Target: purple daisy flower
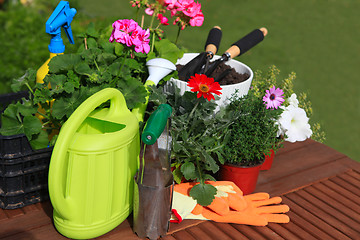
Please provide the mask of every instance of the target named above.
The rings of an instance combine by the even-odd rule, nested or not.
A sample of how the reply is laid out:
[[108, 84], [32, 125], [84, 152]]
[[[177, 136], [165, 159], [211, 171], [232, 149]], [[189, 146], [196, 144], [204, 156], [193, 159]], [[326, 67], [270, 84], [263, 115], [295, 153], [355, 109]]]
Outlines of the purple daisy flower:
[[264, 97], [263, 98], [264, 104], [266, 104], [266, 109], [273, 108], [277, 109], [281, 104], [285, 101], [282, 95], [284, 94], [283, 90], [279, 88], [275, 89], [275, 86], [269, 89], [271, 90], [266, 90], [266, 93]]

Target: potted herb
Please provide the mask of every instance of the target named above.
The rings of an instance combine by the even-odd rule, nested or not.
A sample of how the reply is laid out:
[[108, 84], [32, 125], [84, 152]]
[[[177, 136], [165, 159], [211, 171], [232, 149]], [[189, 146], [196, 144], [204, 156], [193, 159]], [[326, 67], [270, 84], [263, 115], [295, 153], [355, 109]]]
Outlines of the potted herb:
[[211, 185], [206, 183], [207, 180], [215, 180], [214, 175], [219, 171], [219, 164], [224, 163], [225, 155], [223, 151], [223, 147], [229, 133], [229, 126], [231, 125], [232, 113], [229, 113], [225, 116], [218, 114], [214, 115], [214, 111], [217, 106], [215, 102], [215, 96], [221, 94], [221, 86], [211, 78], [204, 75], [196, 75], [189, 79], [188, 86], [193, 90], [187, 91], [181, 96], [180, 89], [172, 83], [170, 88], [163, 92], [163, 87], [151, 89], [150, 101], [158, 105], [164, 103], [170, 104], [173, 108], [172, 122], [170, 132], [172, 140], [171, 147], [171, 152], [173, 172], [174, 178], [177, 183], [181, 182], [183, 178], [189, 181], [196, 181], [201, 183], [192, 188], [190, 195], [200, 204], [205, 206], [211, 203], [217, 190]]
[[[314, 137], [318, 140], [322, 140], [325, 133], [321, 132], [318, 124], [313, 124], [313, 128], [309, 123], [309, 118], [311, 106], [309, 101], [306, 100], [306, 95], [300, 93], [301, 99], [301, 105], [293, 90], [293, 81], [296, 75], [293, 73], [287, 78], [278, 82], [276, 78], [280, 71], [276, 67], [272, 66], [269, 71], [268, 75], [264, 77], [258, 72], [255, 76], [252, 86], [247, 95], [243, 97], [239, 97], [235, 94], [230, 100], [230, 104], [226, 107], [226, 111], [236, 113], [236, 117], [230, 127], [230, 136], [224, 148], [224, 152], [226, 155], [226, 163], [221, 166], [219, 177], [222, 180], [230, 180], [236, 183], [242, 190], [246, 194], [251, 193], [255, 188], [258, 174], [264, 160], [281, 147], [283, 141], [295, 142], [296, 141], [302, 141], [310, 137], [314, 132]], [[237, 174], [238, 169], [245, 170], [244, 174]], [[237, 179], [232, 177], [236, 175], [240, 177]], [[253, 175], [249, 175], [253, 169]], [[281, 88], [274, 87], [279, 85]]]
[[[256, 183], [260, 168], [264, 161], [265, 155], [271, 150], [275, 150], [280, 147], [281, 138], [277, 138], [278, 127], [275, 124], [282, 111], [277, 105], [275, 110], [267, 109], [262, 99], [256, 96], [254, 91], [250, 90], [247, 95], [243, 97], [238, 97], [235, 93], [232, 97], [229, 104], [225, 110], [235, 112], [236, 116], [232, 125], [230, 125], [230, 134], [228, 142], [224, 145], [224, 152], [226, 156], [226, 163], [221, 166], [219, 178], [222, 180], [234, 181], [245, 194], [249, 194], [255, 189]], [[279, 99], [284, 100], [280, 97], [276, 97]]]

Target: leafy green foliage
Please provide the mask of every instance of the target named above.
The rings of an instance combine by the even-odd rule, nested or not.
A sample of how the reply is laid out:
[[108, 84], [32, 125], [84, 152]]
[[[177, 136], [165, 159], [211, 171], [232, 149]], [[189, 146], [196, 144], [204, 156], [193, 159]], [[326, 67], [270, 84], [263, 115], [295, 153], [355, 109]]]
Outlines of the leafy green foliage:
[[[23, 100], [15, 104], [10, 105], [5, 111], [2, 117], [3, 124], [0, 130], [1, 134], [6, 135], [12, 135], [22, 133], [26, 135], [33, 147], [38, 148], [45, 148], [48, 144], [49, 140], [45, 140], [44, 136], [52, 135], [57, 132], [63, 124], [83, 101], [99, 90], [110, 87], [119, 89], [123, 94], [130, 109], [135, 107], [137, 104], [145, 102], [145, 98], [148, 94], [143, 84], [147, 74], [147, 70], [145, 64], [147, 55], [137, 53], [130, 57], [131, 52], [127, 49], [116, 47], [119, 43], [112, 44], [108, 42], [108, 36], [102, 32], [95, 30], [94, 26], [90, 24], [88, 29], [83, 36], [84, 40], [84, 45], [80, 47], [77, 53], [60, 55], [53, 57], [49, 63], [49, 72], [43, 80], [43, 84], [34, 84], [36, 81], [36, 70], [29, 69], [25, 75], [20, 78], [13, 81], [12, 87], [14, 91], [18, 91], [25, 86], [29, 89], [30, 93], [29, 100]], [[116, 52], [115, 49], [123, 49], [123, 52]]]
[[196, 93], [186, 91], [182, 97], [177, 86], [171, 86], [168, 91], [163, 92], [163, 87], [151, 88], [150, 100], [156, 104], [167, 103], [171, 105], [174, 109], [171, 123], [172, 151], [172, 166], [175, 167], [174, 174], [175, 181], [180, 182], [183, 176], [188, 180], [194, 180], [201, 183], [190, 192], [190, 196], [197, 200], [199, 204], [206, 205], [210, 204], [216, 193], [211, 186], [205, 183], [206, 180], [215, 180], [213, 176], [219, 169], [219, 162], [224, 163], [225, 155], [223, 148], [230, 133], [228, 128], [232, 123], [233, 113], [219, 113], [215, 115], [214, 110], [217, 104], [213, 101], [209, 101], [203, 98], [197, 98]]

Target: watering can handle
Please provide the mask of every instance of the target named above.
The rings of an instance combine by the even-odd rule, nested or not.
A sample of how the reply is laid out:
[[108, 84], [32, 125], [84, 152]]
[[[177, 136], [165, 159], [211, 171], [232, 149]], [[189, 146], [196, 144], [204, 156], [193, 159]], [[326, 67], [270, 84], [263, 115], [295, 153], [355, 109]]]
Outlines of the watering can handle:
[[112, 88], [106, 88], [94, 94], [84, 101], [72, 114], [62, 127], [53, 151], [49, 168], [49, 192], [52, 204], [55, 210], [65, 219], [71, 219], [72, 215], [75, 211], [71, 197], [67, 196], [66, 189], [66, 175], [62, 174], [65, 168], [67, 170], [65, 163], [68, 148], [71, 142], [71, 138], [84, 121], [98, 106], [107, 101], [110, 100], [109, 116], [115, 113], [124, 115], [131, 114], [127, 107], [125, 99], [119, 90]]

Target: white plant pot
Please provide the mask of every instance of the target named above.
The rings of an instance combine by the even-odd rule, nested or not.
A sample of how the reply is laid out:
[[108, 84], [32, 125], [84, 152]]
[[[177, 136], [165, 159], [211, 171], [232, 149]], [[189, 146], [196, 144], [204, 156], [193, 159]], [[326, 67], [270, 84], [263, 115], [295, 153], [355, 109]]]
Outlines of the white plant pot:
[[[238, 93], [236, 94], [240, 97], [247, 94], [252, 82], [253, 76], [253, 71], [246, 65], [238, 61], [232, 59], [224, 63], [234, 68], [236, 72], [243, 74], [245, 73], [249, 74], [249, 78], [246, 80], [240, 83], [228, 85], [221, 85], [222, 88], [220, 98], [216, 102], [218, 105], [216, 111], [218, 111], [219, 107], [227, 105], [229, 103], [229, 99], [232, 95], [238, 88]], [[178, 87], [180, 88], [180, 94], [182, 95], [186, 91], [190, 91], [191, 88], [187, 86], [187, 82], [182, 81], [178, 79], [171, 78], [170, 81], [174, 83]], [[178, 59], [177, 64], [185, 65], [187, 63], [197, 56], [200, 53], [185, 53], [181, 59]], [[213, 61], [220, 58], [222, 56], [215, 55], [212, 60]]]

